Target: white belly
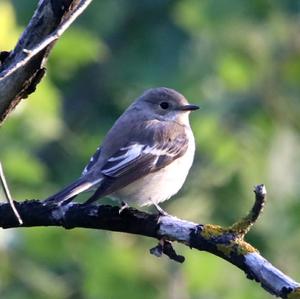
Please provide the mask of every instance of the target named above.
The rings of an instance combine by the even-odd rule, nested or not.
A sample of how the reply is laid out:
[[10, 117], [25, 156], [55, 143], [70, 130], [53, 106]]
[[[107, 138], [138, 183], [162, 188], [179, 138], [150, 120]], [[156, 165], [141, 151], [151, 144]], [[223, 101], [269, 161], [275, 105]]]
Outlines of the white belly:
[[128, 203], [136, 203], [141, 206], [150, 205], [154, 203], [157, 204], [168, 199], [179, 191], [184, 183], [193, 161], [195, 149], [195, 145], [194, 138], [191, 131], [189, 131], [190, 139], [187, 151], [183, 156], [177, 159], [164, 168], [154, 173], [152, 173], [132, 183], [115, 193], [113, 196]]

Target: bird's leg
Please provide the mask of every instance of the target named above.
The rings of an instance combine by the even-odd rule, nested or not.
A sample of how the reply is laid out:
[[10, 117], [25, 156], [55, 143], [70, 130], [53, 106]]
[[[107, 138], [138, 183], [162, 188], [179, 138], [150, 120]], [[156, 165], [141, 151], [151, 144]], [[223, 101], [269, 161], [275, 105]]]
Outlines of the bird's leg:
[[169, 214], [165, 211], [156, 203], [152, 201], [152, 202], [154, 206], [157, 210], [159, 213], [159, 215], [164, 216], [168, 216]]
[[119, 210], [119, 214], [121, 214], [125, 209], [129, 208], [129, 206], [125, 201], [121, 201], [121, 206]]

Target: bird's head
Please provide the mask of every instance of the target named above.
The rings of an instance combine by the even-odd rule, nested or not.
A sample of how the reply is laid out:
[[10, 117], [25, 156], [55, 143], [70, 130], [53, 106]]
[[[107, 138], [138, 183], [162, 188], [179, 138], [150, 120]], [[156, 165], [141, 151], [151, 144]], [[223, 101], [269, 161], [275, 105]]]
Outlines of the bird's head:
[[176, 91], [172, 89], [163, 87], [156, 88], [150, 89], [144, 92], [142, 96], [135, 101], [134, 106], [138, 108], [145, 113], [147, 118], [155, 118], [160, 120], [175, 121], [184, 124], [188, 123], [188, 117], [190, 112], [200, 108], [196, 105], [190, 104], [184, 96]]

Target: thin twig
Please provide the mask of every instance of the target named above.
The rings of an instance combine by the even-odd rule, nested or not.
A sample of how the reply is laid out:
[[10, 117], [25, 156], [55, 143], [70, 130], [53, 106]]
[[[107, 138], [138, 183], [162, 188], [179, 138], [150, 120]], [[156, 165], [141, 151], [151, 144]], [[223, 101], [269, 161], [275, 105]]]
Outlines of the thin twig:
[[16, 217], [20, 225], [24, 224], [23, 223], [22, 219], [21, 219], [20, 215], [17, 210], [11, 197], [11, 195], [6, 181], [3, 169], [1, 162], [0, 163], [0, 180], [4, 193], [5, 196], [7, 201], [10, 205], [12, 210]]
[[235, 233], [239, 235], [239, 237], [243, 238], [248, 232], [257, 220], [258, 218], [261, 214], [263, 210], [266, 199], [266, 196], [267, 192], [264, 184], [259, 184], [261, 185], [256, 185], [254, 189], [255, 197], [255, 202], [252, 208], [248, 214], [243, 218], [237, 222], [232, 225], [229, 229]]
[[181, 255], [178, 255], [174, 249], [171, 242], [167, 240], [163, 239], [161, 239], [158, 244], [158, 245], [154, 247], [149, 250], [151, 254], [157, 257], [161, 257], [163, 253], [170, 258], [170, 259], [180, 263], [182, 263], [185, 261], [185, 257]]

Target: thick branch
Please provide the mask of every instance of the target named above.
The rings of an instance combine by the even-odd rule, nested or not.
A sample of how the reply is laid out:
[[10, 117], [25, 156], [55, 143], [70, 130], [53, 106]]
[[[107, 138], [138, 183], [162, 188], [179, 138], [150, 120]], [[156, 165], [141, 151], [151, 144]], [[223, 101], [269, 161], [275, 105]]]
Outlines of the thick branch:
[[[218, 226], [206, 224], [198, 224], [176, 218], [172, 216], [164, 216], [149, 214], [131, 208], [125, 209], [120, 215], [119, 208], [105, 205], [87, 205], [72, 203], [62, 207], [48, 205], [36, 200], [31, 200], [15, 204], [20, 214], [23, 221], [22, 227], [47, 226], [59, 226], [69, 229], [77, 227], [99, 229], [142, 235], [160, 240], [177, 241], [195, 249], [209, 252], [222, 258], [236, 266], [245, 272], [248, 278], [252, 279], [258, 282], [270, 293], [283, 298], [300, 298], [300, 284], [285, 275], [259, 254], [257, 250], [242, 239], [239, 229], [236, 231], [231, 228], [223, 228]], [[0, 204], [0, 227], [7, 228], [20, 227], [16, 218], [8, 204]], [[166, 254], [171, 258], [181, 262], [183, 261], [183, 257], [176, 255], [169, 242], [166, 242], [166, 247], [161, 249], [161, 245], [151, 250], [155, 255]], [[262, 193], [257, 192], [256, 195], [256, 201], [252, 212], [258, 205], [259, 200], [263, 207]], [[246, 216], [249, 225], [252, 225], [255, 217], [250, 221]], [[264, 189], [257, 186], [255, 190], [262, 192]], [[243, 223], [243, 231], [248, 229]], [[256, 217], [260, 212], [256, 210]], [[158, 249], [159, 253], [155, 250]]]
[[71, 24], [83, 11], [92, 0], [58, 0], [54, 1], [48, 0], [40, 0], [36, 11], [27, 27], [23, 33], [13, 51], [9, 52], [1, 52], [5, 54], [0, 55], [0, 124], [19, 102], [21, 99], [26, 97], [35, 90], [36, 86], [45, 74], [45, 67], [46, 60], [55, 42]]

